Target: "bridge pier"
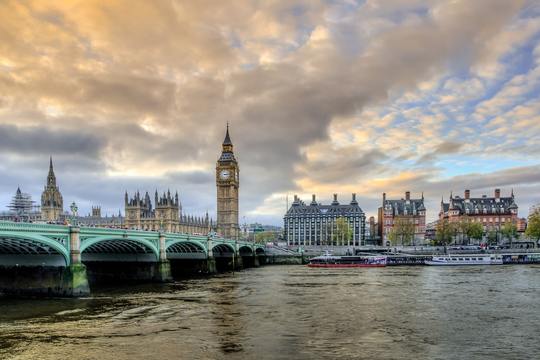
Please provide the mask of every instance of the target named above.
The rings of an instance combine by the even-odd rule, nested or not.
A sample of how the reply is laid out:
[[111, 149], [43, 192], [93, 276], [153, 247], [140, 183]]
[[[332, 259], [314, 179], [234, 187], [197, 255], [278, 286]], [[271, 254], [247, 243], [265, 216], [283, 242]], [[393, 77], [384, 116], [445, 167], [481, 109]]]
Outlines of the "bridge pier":
[[255, 255], [254, 256], [253, 263], [254, 267], [260, 267], [260, 265], [259, 256]]
[[90, 290], [88, 281], [87, 272], [85, 265], [78, 263], [80, 264], [73, 264], [69, 266], [64, 269], [64, 273], [62, 278], [63, 282], [61, 288], [61, 296], [76, 297], [86, 296], [90, 295]]
[[243, 263], [243, 258], [238, 253], [233, 256], [233, 266], [234, 270], [241, 270], [244, 268]]
[[71, 297], [89, 296], [90, 292], [85, 266], [81, 264], [63, 267], [49, 266], [4, 266], [0, 267], [0, 293], [8, 295], [23, 296]]
[[216, 260], [213, 253], [213, 242], [211, 238], [212, 237], [207, 237], [207, 258], [205, 262], [203, 272], [207, 273], [208, 274], [216, 274], [217, 272], [217, 267]]
[[86, 266], [81, 262], [80, 241], [80, 227], [70, 227], [69, 230], [70, 258], [70, 265], [65, 269], [63, 278], [64, 283], [63, 286], [66, 290], [68, 294], [67, 296], [86, 296], [90, 294], [90, 290], [88, 280]]
[[204, 267], [203, 272], [207, 274], [213, 274], [217, 273], [217, 269], [216, 260], [213, 256], [211, 258], [210, 256], [205, 260], [204, 265]]
[[167, 258], [166, 251], [166, 238], [164, 233], [160, 232], [159, 235], [159, 262], [155, 268], [156, 272], [154, 276], [154, 281], [163, 282], [168, 282], [173, 280], [172, 276], [170, 263]]

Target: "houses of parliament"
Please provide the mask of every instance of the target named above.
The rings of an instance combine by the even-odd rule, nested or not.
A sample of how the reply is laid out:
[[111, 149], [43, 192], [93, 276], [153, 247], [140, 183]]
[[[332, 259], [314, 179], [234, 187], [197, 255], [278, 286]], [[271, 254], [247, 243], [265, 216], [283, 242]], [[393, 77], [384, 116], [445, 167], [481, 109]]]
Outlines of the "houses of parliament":
[[222, 152], [216, 164], [217, 212], [217, 221], [210, 219], [208, 213], [199, 217], [183, 213], [182, 206], [177, 191], [174, 195], [169, 191], [160, 194], [155, 190], [153, 203], [150, 194], [146, 191], [143, 196], [137, 191], [131, 198], [126, 191], [124, 198], [125, 215], [108, 216], [102, 217], [100, 206], [92, 207], [92, 213], [87, 216], [81, 216], [64, 212], [63, 197], [57, 184], [51, 157], [46, 184], [41, 197], [41, 206], [34, 206], [30, 196], [23, 193], [18, 189], [9, 207], [9, 212], [0, 213], [0, 219], [7, 220], [61, 223], [76, 220], [81, 226], [103, 226], [152, 231], [161, 231], [194, 234], [207, 234], [211, 232], [216, 232], [226, 238], [237, 239], [239, 235], [239, 209], [238, 205], [239, 189], [239, 167], [233, 151], [233, 146], [227, 125], [226, 135], [222, 145]]

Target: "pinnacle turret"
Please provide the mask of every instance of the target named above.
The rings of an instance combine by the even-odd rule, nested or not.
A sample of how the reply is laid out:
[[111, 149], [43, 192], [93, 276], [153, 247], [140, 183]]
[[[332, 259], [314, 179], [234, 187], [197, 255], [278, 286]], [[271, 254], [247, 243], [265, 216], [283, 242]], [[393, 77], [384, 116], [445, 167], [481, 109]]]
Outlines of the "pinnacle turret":
[[56, 186], [56, 177], [55, 177], [53, 165], [52, 156], [50, 158], [49, 170], [47, 178], [47, 185], [50, 186]]
[[225, 138], [223, 142], [223, 145], [232, 145], [232, 142], [230, 138], [229, 131], [229, 124], [227, 121], [227, 125]]

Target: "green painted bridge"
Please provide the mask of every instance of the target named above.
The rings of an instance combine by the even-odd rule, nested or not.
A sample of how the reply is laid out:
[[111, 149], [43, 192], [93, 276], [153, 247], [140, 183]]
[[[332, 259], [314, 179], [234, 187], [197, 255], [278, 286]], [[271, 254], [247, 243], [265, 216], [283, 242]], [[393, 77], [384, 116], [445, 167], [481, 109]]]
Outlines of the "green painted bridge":
[[[110, 271], [111, 276], [124, 272], [117, 269], [127, 268], [128, 262], [133, 270], [133, 264], [141, 265], [132, 272], [141, 274], [140, 267], [145, 266], [147, 277], [165, 281], [171, 278], [170, 263], [180, 264], [179, 266], [196, 263], [203, 272], [216, 272], [216, 262], [220, 262], [236, 268], [244, 262], [250, 262], [255, 265], [259, 265], [259, 259], [265, 256], [264, 247], [254, 243], [208, 236], [132, 230], [26, 223], [4, 222], [0, 221], [0, 268], [42, 267], [71, 269], [68, 274], [62, 273], [61, 279], [82, 273], [86, 277], [86, 264], [121, 264]], [[11, 285], [6, 285], [6, 278], [0, 280], [0, 291], [8, 289]], [[71, 292], [85, 294], [87, 290], [77, 291], [73, 289], [67, 291], [68, 296]], [[99, 273], [103, 274], [105, 270], [101, 269]]]

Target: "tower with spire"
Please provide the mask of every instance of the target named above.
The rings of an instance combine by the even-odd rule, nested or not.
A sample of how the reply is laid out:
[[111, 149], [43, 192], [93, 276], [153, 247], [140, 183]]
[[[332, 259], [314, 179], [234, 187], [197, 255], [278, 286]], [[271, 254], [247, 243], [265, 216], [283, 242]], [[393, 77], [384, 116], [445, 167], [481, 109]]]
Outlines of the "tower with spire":
[[54, 221], [59, 221], [61, 216], [63, 212], [63, 199], [56, 182], [56, 177], [54, 171], [52, 157], [50, 157], [49, 171], [47, 178], [47, 182], [41, 197], [41, 214], [42, 220], [56, 222]]
[[233, 151], [233, 144], [230, 137], [229, 130], [229, 124], [227, 123], [226, 135], [222, 144], [222, 152], [216, 164], [217, 207], [217, 231], [226, 238], [234, 239], [238, 239], [240, 229], [239, 224], [239, 167]]

